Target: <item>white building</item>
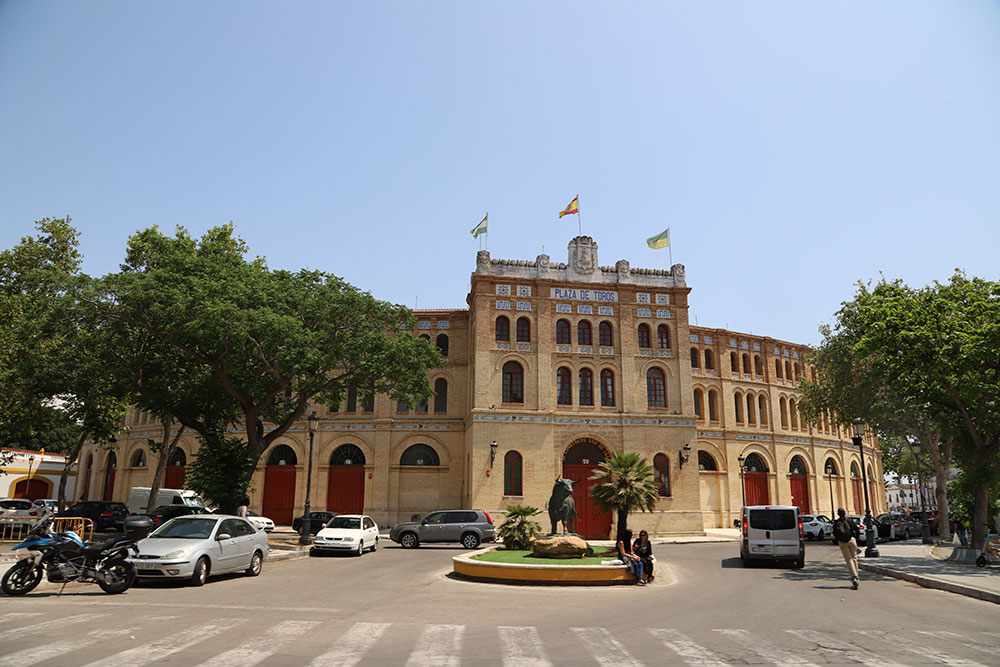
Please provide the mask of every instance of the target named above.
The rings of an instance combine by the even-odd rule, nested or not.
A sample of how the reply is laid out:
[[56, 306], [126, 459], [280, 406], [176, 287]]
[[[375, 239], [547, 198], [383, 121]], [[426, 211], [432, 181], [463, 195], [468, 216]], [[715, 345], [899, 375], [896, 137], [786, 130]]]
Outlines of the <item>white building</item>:
[[[43, 498], [56, 498], [58, 493], [58, 485], [65, 463], [65, 455], [15, 449], [2, 449], [2, 455], [5, 460], [9, 454], [13, 460], [0, 471], [0, 497], [9, 498], [27, 498], [33, 500]], [[74, 498], [76, 471], [71, 469], [67, 480], [66, 493], [66, 501], [71, 503]]]

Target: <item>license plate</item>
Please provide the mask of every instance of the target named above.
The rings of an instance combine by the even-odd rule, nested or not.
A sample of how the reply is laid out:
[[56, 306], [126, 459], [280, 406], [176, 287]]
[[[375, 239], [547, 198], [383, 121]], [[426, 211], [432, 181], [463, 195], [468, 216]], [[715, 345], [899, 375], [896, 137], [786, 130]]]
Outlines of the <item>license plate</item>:
[[772, 553], [773, 549], [772, 545], [754, 545], [750, 548], [752, 553]]
[[158, 569], [159, 565], [155, 563], [140, 562], [136, 564], [137, 569], [144, 570], [149, 570]]

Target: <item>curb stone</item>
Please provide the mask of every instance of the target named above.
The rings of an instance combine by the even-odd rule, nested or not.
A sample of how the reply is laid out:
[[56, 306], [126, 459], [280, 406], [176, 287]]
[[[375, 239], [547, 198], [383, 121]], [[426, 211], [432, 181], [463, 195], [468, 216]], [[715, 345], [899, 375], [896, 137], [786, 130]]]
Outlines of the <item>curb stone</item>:
[[923, 575], [919, 575], [867, 563], [859, 562], [859, 568], [873, 573], [908, 581], [919, 585], [923, 587], [941, 590], [991, 602], [1000, 605], [1000, 593], [988, 591]]

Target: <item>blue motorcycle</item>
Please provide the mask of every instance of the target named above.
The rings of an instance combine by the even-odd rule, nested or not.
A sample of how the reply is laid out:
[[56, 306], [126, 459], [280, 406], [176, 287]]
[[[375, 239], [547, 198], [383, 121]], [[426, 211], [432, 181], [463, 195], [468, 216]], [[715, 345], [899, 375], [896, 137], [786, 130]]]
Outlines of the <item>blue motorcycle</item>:
[[152, 526], [151, 520], [145, 516], [127, 517], [125, 524], [125, 536], [115, 537], [101, 543], [85, 543], [74, 531], [54, 532], [48, 529], [52, 519], [47, 516], [31, 529], [23, 541], [14, 547], [19, 561], [5, 573], [0, 586], [5, 594], [13, 596], [25, 595], [39, 585], [44, 573], [50, 582], [65, 584], [74, 581], [98, 584], [105, 593], [116, 594], [126, 591], [135, 582], [136, 572], [134, 565], [128, 560], [130, 549], [134, 549], [137, 542], [148, 534]]

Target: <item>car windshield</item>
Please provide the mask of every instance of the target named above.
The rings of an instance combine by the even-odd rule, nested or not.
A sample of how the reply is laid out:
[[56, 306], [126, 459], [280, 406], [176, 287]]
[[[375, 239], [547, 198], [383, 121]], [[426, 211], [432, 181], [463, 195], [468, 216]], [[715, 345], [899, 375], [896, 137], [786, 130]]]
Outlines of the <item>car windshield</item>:
[[189, 539], [208, 539], [219, 520], [212, 518], [200, 518], [186, 517], [172, 519], [161, 526], [152, 533], [150, 537]]
[[352, 529], [360, 529], [360, 519], [356, 517], [342, 517], [338, 516], [331, 519], [327, 526], [329, 528]]

